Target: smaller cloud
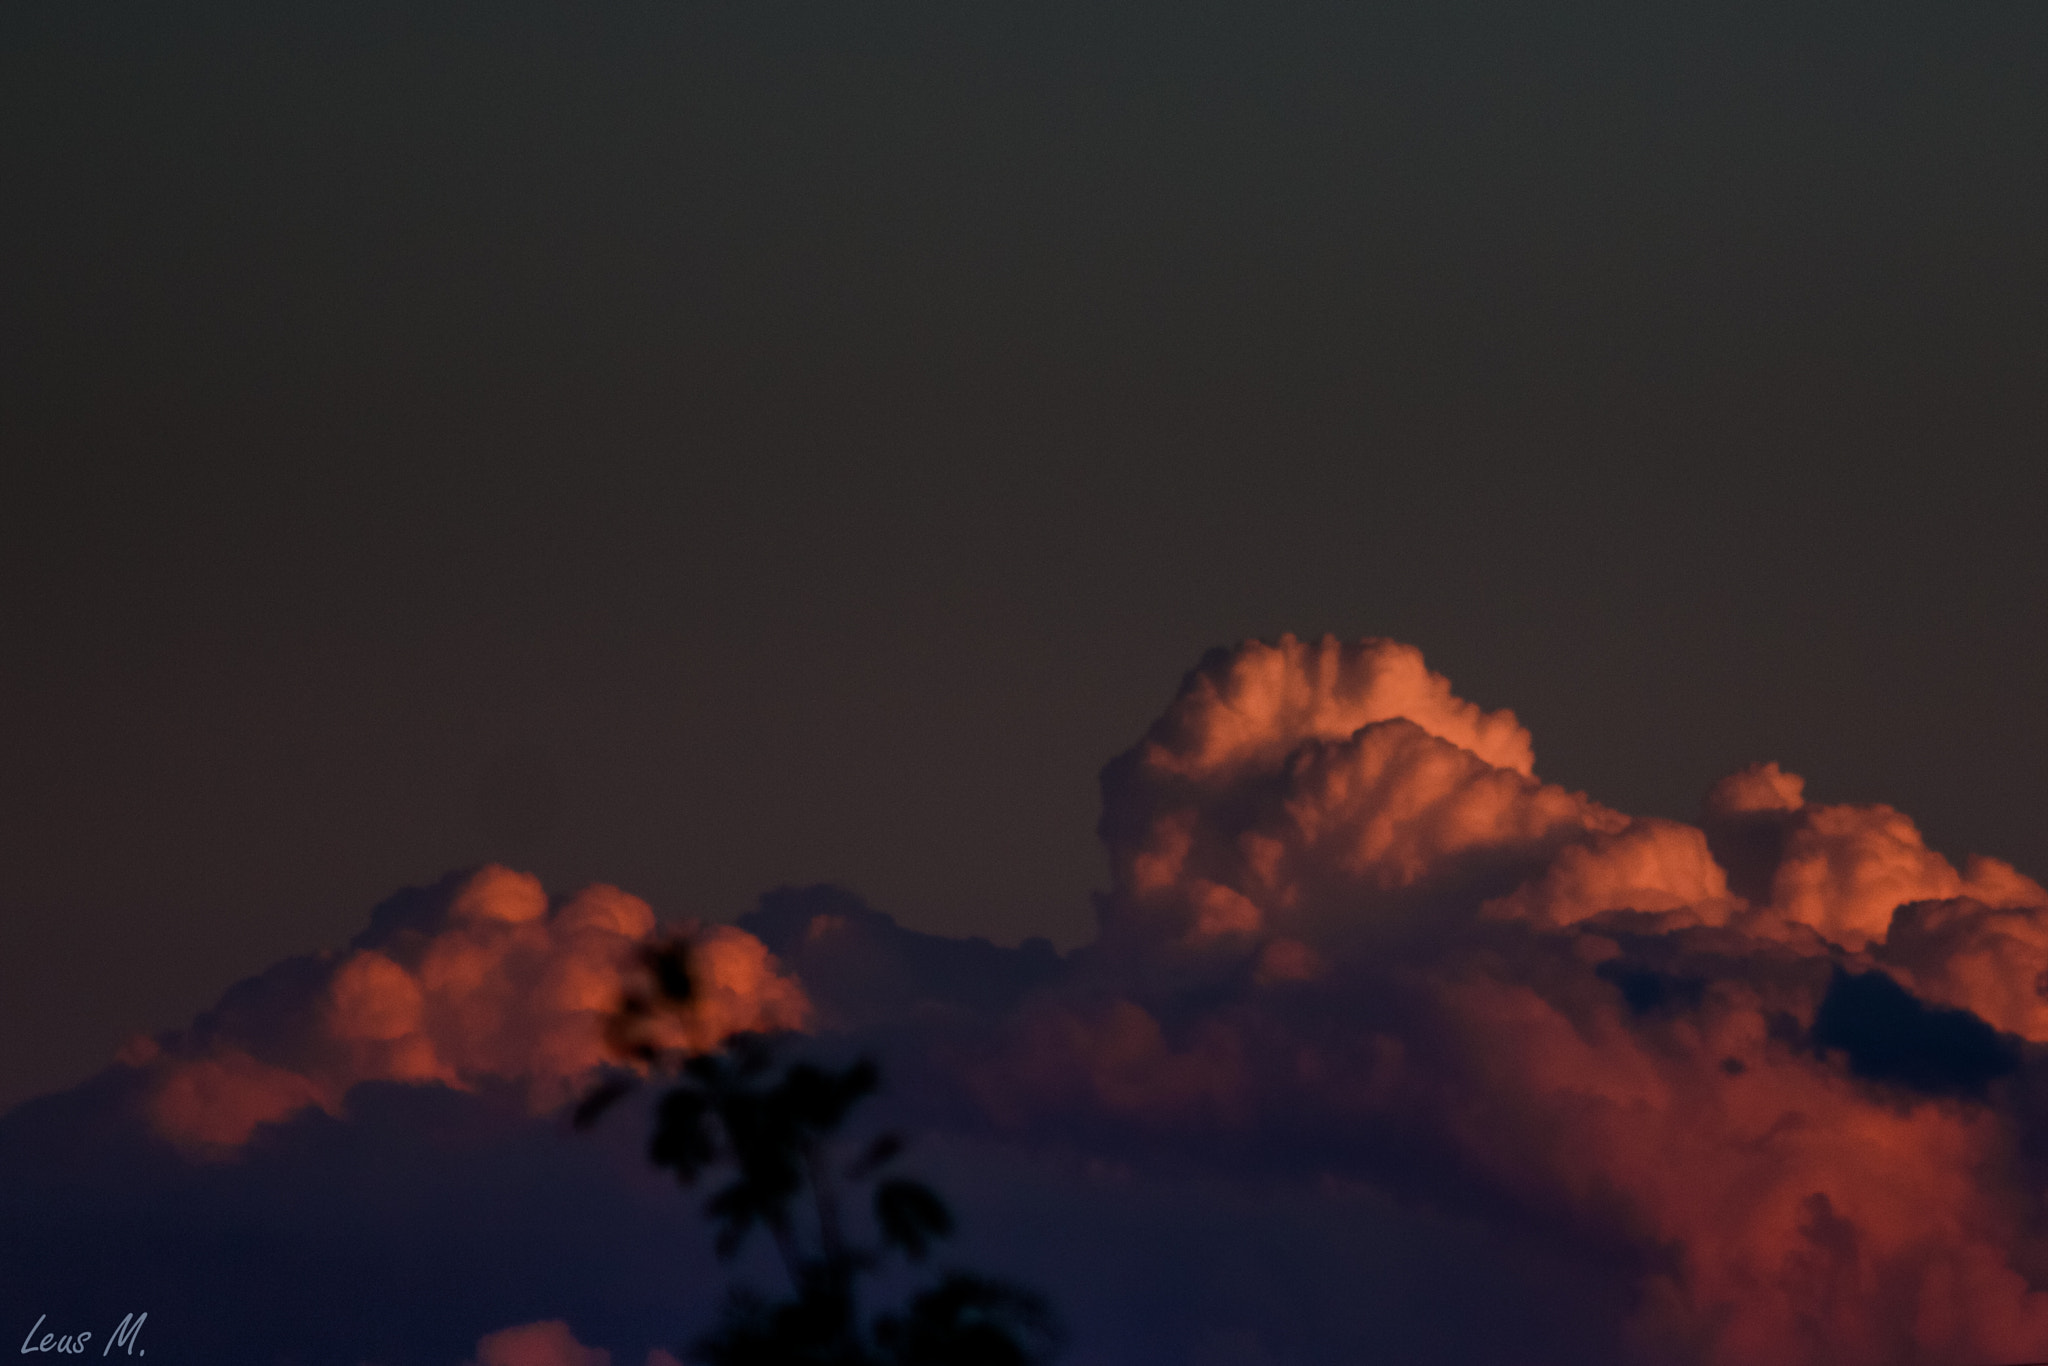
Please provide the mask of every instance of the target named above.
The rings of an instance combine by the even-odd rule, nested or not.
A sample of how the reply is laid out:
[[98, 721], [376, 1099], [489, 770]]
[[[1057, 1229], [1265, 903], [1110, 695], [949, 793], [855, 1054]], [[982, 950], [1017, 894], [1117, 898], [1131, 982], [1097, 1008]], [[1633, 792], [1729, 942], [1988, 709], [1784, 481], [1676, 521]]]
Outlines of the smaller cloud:
[[2024, 905], [1996, 906], [1968, 897], [1906, 904], [1895, 911], [1887, 940], [1873, 951], [1888, 967], [1908, 975], [1916, 993], [1924, 999], [1972, 1011], [1993, 1026], [2037, 1043], [2048, 1042], [2048, 919], [2037, 908]]
[[[524, 1087], [530, 1109], [540, 1113], [566, 1101], [608, 1060], [602, 1025], [617, 1004], [635, 951], [655, 933], [655, 918], [644, 900], [599, 884], [554, 905], [536, 878], [507, 868], [489, 866], [387, 901], [348, 950], [287, 961], [235, 988], [190, 1029], [123, 1052], [126, 1059], [153, 1073], [144, 1107], [156, 1132], [191, 1153], [221, 1155], [241, 1147], [258, 1128], [313, 1107], [338, 1115], [351, 1088], [367, 1082], [434, 1084], [465, 1091], [496, 1083]], [[803, 1028], [812, 1014], [808, 998], [758, 939], [742, 930], [720, 926], [692, 930], [698, 996], [684, 1044], [709, 1048], [736, 1031]]]
[[610, 1366], [611, 1354], [604, 1349], [584, 1346], [577, 1341], [567, 1323], [561, 1320], [548, 1320], [505, 1328], [486, 1335], [478, 1341], [476, 1359], [467, 1366]]
[[1912, 819], [1883, 804], [1816, 804], [1803, 801], [1804, 780], [1771, 764], [1754, 765], [1718, 782], [1707, 797], [1704, 836], [1734, 893], [1853, 951], [1883, 943], [1897, 909], [1910, 903], [1968, 897], [1988, 905], [2048, 909], [2048, 891], [1996, 858], [1971, 857], [1960, 872], [1941, 854], [1928, 848]]
[[[611, 1353], [605, 1349], [587, 1346], [579, 1342], [567, 1322], [557, 1319], [512, 1326], [486, 1335], [478, 1341], [475, 1358], [464, 1366], [611, 1366]], [[649, 1352], [644, 1366], [681, 1366], [678, 1358], [664, 1349], [656, 1348]]]

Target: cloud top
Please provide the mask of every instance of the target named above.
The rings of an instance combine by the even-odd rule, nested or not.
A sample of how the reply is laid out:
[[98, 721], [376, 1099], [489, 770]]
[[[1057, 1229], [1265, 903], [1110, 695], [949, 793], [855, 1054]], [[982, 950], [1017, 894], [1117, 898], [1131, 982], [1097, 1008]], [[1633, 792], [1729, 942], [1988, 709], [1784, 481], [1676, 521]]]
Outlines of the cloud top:
[[[558, 1106], [607, 1060], [602, 1022], [617, 1005], [634, 950], [656, 932], [655, 916], [645, 902], [608, 885], [590, 886], [555, 905], [532, 875], [490, 865], [430, 890], [393, 899], [347, 952], [292, 960], [234, 989], [190, 1030], [166, 1037], [129, 1055], [153, 1073], [145, 1108], [156, 1132], [194, 1151], [222, 1153], [245, 1144], [257, 1128], [315, 1106], [339, 1115], [351, 1088], [372, 1081], [441, 1085], [465, 1091], [496, 1083], [522, 1087], [535, 1111]], [[738, 1030], [800, 1028], [810, 1017], [810, 1003], [756, 937], [721, 925], [696, 931], [700, 1002], [689, 1042], [706, 1047]]]
[[1339, 1173], [1520, 1226], [1549, 1226], [1565, 1246], [1635, 1262], [1639, 1304], [1624, 1329], [1640, 1359], [1813, 1366], [1841, 1360], [1986, 1361], [2035, 1357], [2048, 1341], [2048, 1243], [2035, 1199], [2039, 1126], [2027, 1097], [2048, 1010], [2048, 893], [2003, 862], [1972, 857], [1959, 871], [1890, 806], [1808, 803], [1802, 779], [1766, 762], [1727, 777], [1708, 792], [1700, 825], [1630, 816], [1536, 778], [1528, 735], [1511, 716], [1460, 701], [1410, 646], [1282, 639], [1208, 657], [1145, 739], [1105, 770], [1103, 830], [1113, 877], [1101, 901], [1102, 935], [1070, 990], [1029, 1002], [976, 1080], [991, 1121], [1013, 1134], [1059, 1128], [1126, 1151]]

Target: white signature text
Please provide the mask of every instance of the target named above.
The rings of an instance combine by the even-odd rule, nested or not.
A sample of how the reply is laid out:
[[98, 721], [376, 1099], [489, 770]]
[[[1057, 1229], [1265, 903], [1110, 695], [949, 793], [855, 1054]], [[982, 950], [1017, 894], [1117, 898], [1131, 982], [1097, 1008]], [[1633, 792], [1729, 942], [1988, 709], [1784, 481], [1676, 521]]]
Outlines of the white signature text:
[[[43, 1333], [38, 1342], [37, 1335], [47, 1316], [40, 1316], [25, 1339], [20, 1350], [22, 1354], [53, 1352], [64, 1354], [85, 1354], [93, 1335], [90, 1331], [61, 1335], [53, 1332]], [[148, 1314], [126, 1314], [103, 1346], [101, 1353], [104, 1357], [115, 1345], [123, 1346], [130, 1355], [144, 1355], [147, 1351], [136, 1348], [135, 1341]]]

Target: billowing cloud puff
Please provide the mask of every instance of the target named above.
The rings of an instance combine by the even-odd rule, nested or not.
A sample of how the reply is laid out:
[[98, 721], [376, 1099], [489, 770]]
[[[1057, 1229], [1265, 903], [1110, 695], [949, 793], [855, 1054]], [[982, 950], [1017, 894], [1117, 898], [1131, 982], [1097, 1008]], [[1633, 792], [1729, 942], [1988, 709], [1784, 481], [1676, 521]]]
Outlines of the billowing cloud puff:
[[1695, 917], [1720, 924], [1730, 908], [1726, 875], [1714, 860], [1702, 830], [1671, 821], [1643, 817], [1612, 833], [1594, 829], [1584, 839], [1561, 847], [1550, 864], [1511, 894], [1487, 906], [1489, 913], [1563, 927], [1610, 910], [1675, 911], [1689, 908]]
[[[350, 1089], [365, 1082], [431, 1083], [465, 1090], [488, 1084], [519, 1084], [536, 1110], [557, 1106], [607, 1058], [601, 1024], [618, 1002], [631, 955], [655, 930], [655, 918], [645, 902], [609, 886], [590, 886], [555, 906], [533, 876], [491, 865], [426, 892], [394, 898], [346, 953], [294, 960], [234, 989], [190, 1030], [132, 1051], [129, 1059], [155, 1073], [145, 1108], [156, 1131], [182, 1145], [207, 1151], [237, 1148], [260, 1126], [313, 1106], [338, 1114]], [[699, 931], [693, 960], [700, 996], [683, 1043], [705, 1047], [738, 1030], [798, 1028], [808, 1021], [809, 1003], [756, 938], [722, 925]]]
[[2048, 917], [2037, 904], [1993, 906], [1965, 896], [1946, 900], [1916, 902], [1897, 908], [1885, 940], [1875, 951], [1882, 961], [1898, 970], [1927, 999], [1972, 1011], [1994, 1026], [2037, 1043], [2048, 1043]]
[[1447, 680], [1426, 670], [1418, 650], [1390, 641], [1305, 643], [1289, 638], [1210, 656], [1185, 682], [1179, 698], [1140, 744], [1105, 770], [1102, 833], [1109, 846], [1113, 883], [1103, 907], [1104, 947], [1132, 962], [1281, 935], [1308, 943], [1352, 939], [1398, 925], [1418, 900], [1480, 889], [1506, 891], [1566, 841], [1594, 832], [1620, 832], [1627, 818], [1534, 777], [1529, 735], [1507, 711], [1489, 713], [1452, 695]]
[[1328, 637], [1311, 643], [1285, 636], [1275, 643], [1251, 642], [1232, 650], [1212, 651], [1184, 682], [1179, 696], [1135, 752], [1143, 766], [1197, 783], [1226, 785], [1252, 773], [1270, 770], [1304, 739], [1346, 740], [1363, 727], [1397, 717], [1478, 756], [1490, 766], [1528, 774], [1534, 770], [1531, 738], [1509, 711], [1488, 712], [1453, 695], [1449, 680], [1428, 670], [1419, 649], [1392, 640], [1369, 640], [1353, 645]]
[[1903, 814], [1885, 805], [1817, 805], [1803, 802], [1803, 780], [1762, 763], [1720, 781], [1708, 794], [1705, 815], [1706, 834], [1728, 867], [1731, 880], [1748, 898], [1853, 949], [1884, 939], [1896, 908], [1911, 902], [1969, 895], [1991, 904], [2048, 908], [2048, 892], [2000, 860], [1972, 856], [1960, 874], [1943, 856], [1926, 847], [1915, 824]]
[[1407, 646], [1285, 640], [1208, 658], [1147, 738], [1106, 770], [1104, 829], [1114, 878], [1100, 905], [1104, 933], [1069, 989], [1031, 1002], [971, 1083], [998, 1128], [1022, 1134], [1051, 1123], [1122, 1145], [1167, 1145], [1214, 1160], [1302, 1161], [1458, 1206], [1634, 1260], [1640, 1300], [1626, 1331], [1643, 1360], [1707, 1362], [1988, 1361], [2037, 1357], [2048, 1343], [2048, 1243], [2036, 1198], [2022, 1039], [2048, 1039], [2048, 894], [2005, 864], [1973, 857], [1960, 872], [1891, 807], [1807, 804], [1801, 779], [1764, 763], [1727, 778], [1709, 793], [1702, 826], [1622, 815], [1536, 778], [1527, 735], [1508, 716], [1461, 703]]

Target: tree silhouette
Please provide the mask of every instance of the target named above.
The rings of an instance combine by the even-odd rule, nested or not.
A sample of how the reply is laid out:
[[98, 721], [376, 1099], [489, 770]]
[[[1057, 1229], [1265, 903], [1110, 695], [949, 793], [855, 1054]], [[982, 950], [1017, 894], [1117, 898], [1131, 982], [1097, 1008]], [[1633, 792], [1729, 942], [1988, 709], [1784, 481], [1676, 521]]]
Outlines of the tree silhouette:
[[[607, 1043], [622, 1060], [675, 1083], [658, 1104], [649, 1158], [689, 1187], [716, 1170], [728, 1177], [704, 1205], [721, 1259], [732, 1259], [757, 1229], [770, 1237], [789, 1280], [790, 1294], [773, 1299], [741, 1286], [730, 1291], [718, 1325], [694, 1344], [690, 1355], [706, 1366], [1036, 1366], [1056, 1356], [1063, 1333], [1042, 1297], [1008, 1283], [957, 1270], [944, 1273], [900, 1309], [863, 1320], [858, 1284], [896, 1256], [920, 1265], [955, 1226], [948, 1206], [928, 1185], [891, 1173], [905, 1142], [893, 1132], [876, 1137], [850, 1162], [835, 1156], [834, 1143], [853, 1108], [879, 1088], [880, 1070], [867, 1058], [839, 1070], [785, 1057], [790, 1036], [737, 1033], [709, 1052], [691, 1045], [697, 994], [687, 939], [670, 939], [642, 949], [648, 983], [627, 992], [607, 1026]], [[607, 1079], [577, 1106], [575, 1124], [586, 1128], [638, 1083], [637, 1070]], [[845, 1206], [864, 1193], [876, 1236], [863, 1242], [848, 1228]]]

